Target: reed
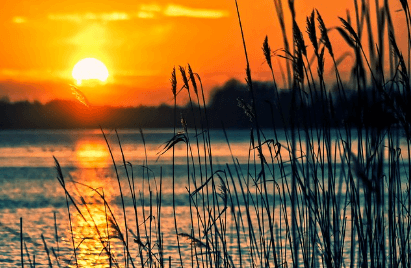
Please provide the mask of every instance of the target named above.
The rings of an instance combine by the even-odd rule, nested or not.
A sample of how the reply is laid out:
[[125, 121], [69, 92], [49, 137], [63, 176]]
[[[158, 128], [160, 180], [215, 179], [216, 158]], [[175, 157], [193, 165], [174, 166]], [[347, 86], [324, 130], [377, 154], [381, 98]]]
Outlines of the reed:
[[[79, 202], [70, 192], [57, 159], [56, 164], [59, 181], [65, 192], [69, 218], [73, 207], [94, 230], [107, 258], [107, 266], [156, 267], [172, 266], [193, 267], [409, 267], [411, 263], [411, 195], [409, 181], [411, 170], [410, 138], [411, 134], [409, 101], [411, 101], [410, 70], [410, 13], [407, 1], [401, 1], [408, 32], [408, 49], [405, 54], [399, 49], [393, 29], [388, 1], [375, 1], [377, 22], [373, 22], [369, 2], [354, 0], [355, 12], [355, 26], [349, 12], [346, 18], [339, 18], [342, 25], [335, 28], [344, 40], [354, 56], [349, 88], [340, 75], [339, 64], [346, 56], [337, 57], [342, 52], [335, 49], [328, 34], [330, 30], [317, 9], [307, 17], [306, 31], [310, 45], [304, 39], [305, 34], [295, 20], [294, 1], [287, 1], [292, 15], [292, 50], [289, 45], [282, 1], [274, 0], [275, 8], [283, 35], [284, 47], [281, 55], [272, 52], [267, 36], [263, 43], [263, 56], [272, 75], [274, 98], [268, 100], [272, 114], [272, 129], [260, 128], [259, 100], [248, 58], [245, 36], [237, 1], [235, 2], [246, 60], [246, 80], [251, 98], [238, 101], [250, 118], [250, 138], [246, 164], [241, 163], [231, 151], [230, 136], [224, 131], [232, 162], [217, 170], [214, 166], [207, 108], [200, 76], [192, 71], [191, 66], [179, 68], [184, 88], [188, 94], [192, 114], [198, 114], [193, 126], [187, 126], [185, 115], [181, 115], [183, 131], [177, 132], [176, 118], [177, 79], [175, 67], [172, 72], [171, 85], [175, 108], [173, 136], [166, 142], [158, 157], [172, 150], [172, 200], [175, 241], [163, 241], [162, 203], [163, 175], [161, 171], [159, 184], [153, 186], [146, 150], [143, 168], [144, 176], [139, 200], [132, 164], [127, 161], [121, 146], [121, 136], [116, 132], [124, 174], [119, 172], [109, 143], [106, 139], [121, 192], [121, 181], [125, 180], [132, 198], [133, 216], [126, 215], [126, 203], [120, 191], [123, 226], [119, 224], [103, 193], [93, 188], [105, 206], [106, 225], [102, 227], [96, 225], [84, 199]], [[175, 146], [183, 143], [186, 150], [185, 160], [187, 203], [190, 225], [187, 232], [179, 232], [175, 194]], [[341, 121], [335, 103], [355, 103], [358, 110], [358, 119], [350, 121]], [[368, 124], [369, 111], [376, 107], [397, 120], [391, 124], [379, 125]], [[274, 64], [273, 55], [285, 61], [287, 69], [286, 89], [279, 89], [275, 75], [279, 67]], [[291, 90], [291, 108], [288, 112], [282, 107], [281, 90]], [[326, 57], [330, 56], [336, 77], [331, 83], [326, 78]], [[123, 250], [123, 261], [118, 260], [112, 248], [115, 239], [120, 240]], [[174, 256], [164, 256], [164, 243], [177, 245]], [[71, 229], [74, 265], [79, 266], [75, 235]], [[389, 69], [384, 69], [384, 49], [389, 49]], [[127, 224], [132, 217], [135, 222], [135, 233]], [[75, 91], [77, 97], [89, 105], [81, 92]], [[184, 249], [189, 252], [190, 262], [183, 260]], [[281, 113], [281, 123], [273, 119], [276, 112]], [[373, 24], [378, 25], [377, 37], [372, 32]], [[357, 99], [350, 97], [351, 90], [357, 90]], [[116, 229], [116, 236], [109, 236], [109, 229]], [[145, 201], [144, 192], [149, 193], [149, 205]], [[129, 242], [128, 233], [134, 237], [134, 244]], [[296, 111], [303, 111], [304, 116], [299, 117]], [[141, 130], [142, 141], [145, 149], [144, 135]], [[189, 127], [194, 128], [194, 134], [189, 133]], [[56, 228], [57, 253], [59, 248]], [[88, 211], [88, 218], [82, 213]], [[21, 255], [23, 259], [23, 238]]]

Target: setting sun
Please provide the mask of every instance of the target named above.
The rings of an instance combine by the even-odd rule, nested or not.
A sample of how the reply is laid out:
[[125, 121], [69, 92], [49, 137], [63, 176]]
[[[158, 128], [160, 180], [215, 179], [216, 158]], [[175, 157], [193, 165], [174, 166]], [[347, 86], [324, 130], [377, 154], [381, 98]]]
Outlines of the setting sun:
[[106, 81], [109, 75], [108, 71], [105, 65], [100, 61], [94, 58], [87, 58], [80, 60], [74, 67], [72, 73], [73, 78], [76, 80], [78, 85], [80, 85], [81, 84], [83, 80], [98, 80], [102, 82]]

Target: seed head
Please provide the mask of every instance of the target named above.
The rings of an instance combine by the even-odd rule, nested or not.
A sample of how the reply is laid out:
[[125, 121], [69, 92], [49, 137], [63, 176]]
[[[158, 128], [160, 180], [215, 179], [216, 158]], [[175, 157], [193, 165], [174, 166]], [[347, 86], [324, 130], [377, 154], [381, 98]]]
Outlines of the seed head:
[[194, 89], [195, 94], [198, 95], [197, 86], [193, 71], [192, 70], [190, 65], [188, 63], [188, 71], [190, 78], [192, 84]]
[[76, 99], [86, 106], [86, 107], [90, 108], [90, 104], [88, 100], [84, 94], [83, 92], [82, 92], [74, 86], [71, 87], [72, 93], [74, 96], [75, 94]]
[[180, 66], [179, 67], [182, 77], [184, 84], [184, 86], [188, 89], [189, 89], [189, 85], [187, 75], [184, 67]]
[[314, 51], [317, 56], [318, 56], [318, 43], [316, 35], [315, 18], [315, 14], [314, 10], [313, 10], [310, 17], [307, 17], [307, 33], [314, 48]]
[[272, 69], [271, 54], [271, 49], [268, 43], [268, 36], [266, 36], [264, 41], [263, 43], [263, 47], [262, 47], [264, 54], [266, 60], [268, 65], [269, 65], [270, 69]]
[[172, 87], [172, 92], [175, 99], [176, 97], [177, 83], [176, 74], [175, 67], [173, 67], [173, 70], [171, 74], [171, 78], [170, 80]]
[[319, 23], [319, 27], [321, 34], [321, 40], [324, 44], [325, 46], [328, 50], [331, 56], [334, 57], [334, 56], [330, 40], [329, 39], [327, 29], [323, 20], [318, 10], [316, 10], [317, 14], [317, 19]]
[[306, 56], [307, 54], [306, 48], [302, 33], [299, 28], [298, 25], [294, 19], [293, 24], [293, 30], [294, 40], [296, 48], [302, 55]]

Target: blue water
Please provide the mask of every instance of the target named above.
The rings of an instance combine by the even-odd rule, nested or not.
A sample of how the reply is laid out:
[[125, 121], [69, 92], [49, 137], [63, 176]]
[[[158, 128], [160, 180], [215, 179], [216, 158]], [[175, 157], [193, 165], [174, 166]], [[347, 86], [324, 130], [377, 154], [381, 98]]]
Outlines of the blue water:
[[[67, 206], [64, 191], [57, 178], [56, 164], [53, 156], [58, 160], [69, 189], [79, 204], [81, 195], [94, 211], [92, 215], [103, 215], [101, 203], [95, 193], [84, 185], [104, 190], [107, 200], [117, 216], [118, 221], [124, 224], [121, 207], [122, 201], [116, 174], [109, 149], [111, 150], [120, 178], [127, 215], [134, 217], [133, 204], [117, 135], [113, 130], [104, 130], [107, 142], [100, 130], [29, 130], [25, 131], [0, 131], [0, 266], [20, 266], [20, 218], [22, 218], [24, 239], [28, 250], [24, 250], [24, 261], [27, 266], [36, 259], [36, 267], [48, 267], [48, 259], [41, 235], [45, 237], [47, 248], [59, 249], [58, 258], [51, 256], [52, 261], [55, 265], [58, 259], [67, 265], [74, 266]], [[149, 191], [158, 192], [161, 178], [162, 218], [164, 240], [175, 240], [175, 235], [172, 210], [172, 150], [162, 153], [167, 141], [173, 137], [173, 130], [143, 130], [145, 146], [139, 130], [122, 130], [118, 133], [125, 158], [133, 167], [128, 167], [129, 177], [133, 176], [140, 206], [148, 206], [150, 202]], [[175, 148], [175, 203], [182, 222], [180, 232], [191, 232], [187, 229], [189, 217], [187, 207], [188, 203], [187, 184], [187, 153], [185, 143], [180, 143]], [[213, 159], [216, 169], [225, 167], [225, 163], [233, 161], [222, 131], [211, 131]], [[107, 260], [101, 257], [101, 245], [90, 245], [83, 242], [88, 250], [82, 255], [79, 249], [79, 259], [84, 261], [83, 266], [107, 267]], [[242, 152], [248, 148], [249, 131], [228, 131], [233, 152], [240, 154], [240, 161], [244, 162]], [[77, 236], [85, 237], [90, 230], [82, 228], [84, 224], [71, 205], [72, 221], [76, 228], [75, 232]], [[175, 248], [175, 244], [169, 244], [166, 248], [165, 254], [171, 255]], [[210, 176], [211, 169], [202, 168], [203, 177]], [[202, 159], [194, 158], [204, 164], [204, 148], [200, 145]], [[190, 166], [190, 173], [199, 175], [200, 169], [195, 170]], [[135, 224], [131, 220], [128, 228], [135, 230]], [[55, 236], [55, 225], [58, 231], [59, 247]], [[121, 259], [124, 254], [120, 249], [116, 256]], [[194, 130], [187, 136], [194, 141]], [[190, 253], [185, 242], [186, 254]], [[194, 144], [195, 156], [198, 152]], [[174, 255], [173, 262], [178, 262]], [[203, 134], [199, 135], [201, 143]], [[197, 187], [202, 184], [198, 180]]]
[[[46, 130], [0, 131], [0, 267], [16, 267], [21, 265], [20, 224], [21, 219], [25, 244], [23, 252], [26, 266], [36, 261], [36, 267], [48, 267], [47, 246], [52, 264], [64, 266], [75, 267], [72, 242], [72, 232], [76, 241], [79, 266], [84, 267], [109, 267], [107, 259], [102, 252], [102, 245], [95, 231], [96, 226], [101, 230], [109, 229], [108, 236], [116, 237], [116, 230], [108, 223], [107, 210], [97, 192], [104, 195], [122, 232], [129, 235], [128, 241], [132, 246], [137, 223], [129, 183], [134, 185], [138, 210], [137, 216], [142, 233], [141, 238], [149, 241], [145, 234], [149, 227], [147, 217], [150, 213], [150, 203], [155, 211], [161, 199], [161, 213], [153, 212], [161, 221], [165, 258], [171, 257], [173, 265], [179, 265], [173, 211], [173, 187], [172, 150], [164, 151], [167, 143], [173, 136], [173, 129], [152, 129], [143, 131], [144, 141], [139, 130], [122, 130], [118, 132], [121, 148], [115, 130], [104, 130], [107, 142], [100, 130]], [[191, 221], [190, 215], [196, 215], [196, 211], [190, 211], [188, 192], [197, 188], [215, 172], [223, 172], [232, 185], [236, 185], [238, 194], [242, 191], [238, 183], [238, 177], [258, 177], [259, 169], [252, 163], [259, 163], [258, 153], [249, 142], [250, 134], [248, 130], [227, 130], [228, 143], [222, 130], [210, 130], [213, 171], [210, 166], [210, 158], [203, 156], [209, 152], [204, 149], [203, 133], [198, 134], [200, 144], [198, 149], [194, 130], [188, 130], [191, 147], [188, 151], [185, 142], [179, 142], [175, 147], [174, 156], [175, 202], [178, 233], [190, 234], [192, 230], [190, 226], [199, 224]], [[55, 156], [62, 170], [66, 187], [79, 206], [86, 219], [81, 216], [70, 202], [70, 221], [65, 193], [57, 178]], [[290, 155], [285, 136], [280, 132], [279, 141], [282, 145], [279, 153], [284, 164], [286, 176], [291, 174], [289, 161]], [[264, 155], [268, 161], [266, 172], [277, 178], [281, 188], [281, 176], [275, 163], [270, 163], [270, 154], [275, 155], [277, 146], [270, 152], [265, 146]], [[191, 242], [182, 236], [180, 243], [183, 261], [191, 266]], [[123, 248], [119, 240], [113, 239], [113, 251], [121, 267], [125, 266]], [[274, 215], [282, 213], [275, 205], [279, 203], [278, 195], [273, 195], [274, 183], [269, 182], [268, 197], [272, 201]], [[341, 175], [341, 153], [337, 146], [333, 168], [336, 175]], [[235, 223], [228, 213], [226, 232], [234, 237]], [[228, 242], [234, 261], [238, 262], [237, 244]], [[304, 164], [305, 146], [303, 142], [296, 154]], [[137, 245], [131, 247], [131, 253], [138, 263]], [[247, 234], [243, 234], [243, 250], [248, 251]], [[258, 184], [251, 181], [249, 185], [251, 191], [257, 192]], [[124, 202], [127, 219], [128, 233], [126, 230], [122, 206]], [[398, 143], [403, 152], [407, 151], [405, 139]], [[265, 131], [267, 141], [274, 138], [272, 131]], [[217, 191], [223, 182], [216, 180]], [[191, 199], [201, 205], [202, 199]], [[336, 135], [332, 137], [334, 147], [337, 139]], [[127, 165], [127, 173], [123, 161], [123, 154]], [[244, 206], [244, 200], [239, 200], [239, 206]], [[403, 167], [399, 171], [407, 177]], [[356, 148], [356, 142], [354, 138], [352, 148]], [[155, 220], [150, 222], [155, 230]], [[236, 170], [232, 161], [238, 164]]]

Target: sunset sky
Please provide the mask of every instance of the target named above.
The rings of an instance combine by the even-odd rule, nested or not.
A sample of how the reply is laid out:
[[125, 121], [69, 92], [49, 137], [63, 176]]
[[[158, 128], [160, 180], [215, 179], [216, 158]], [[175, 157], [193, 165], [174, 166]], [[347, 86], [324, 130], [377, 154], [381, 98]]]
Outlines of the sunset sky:
[[[200, 75], [207, 92], [233, 78], [244, 81], [245, 73], [245, 60], [234, 0], [226, 1], [217, 0], [199, 1], [178, 0], [100, 1], [77, 0], [63, 1], [48, 1], [14, 0], [2, 5], [2, 15], [0, 19], [0, 97], [8, 96], [11, 101], [24, 100], [37, 100], [44, 103], [53, 99], [73, 99], [70, 85], [77, 83], [72, 76], [72, 71], [75, 64], [82, 59], [91, 57], [100, 60], [107, 66], [109, 77], [105, 83], [79, 87], [93, 104], [102, 105], [125, 106], [171, 104], [172, 97], [169, 79], [173, 66], [190, 64], [194, 71]], [[260, 80], [269, 80], [270, 76], [261, 48], [266, 34], [273, 50], [283, 48], [281, 33], [272, 0], [238, 0], [250, 59], [253, 78]], [[327, 27], [339, 25], [338, 16], [346, 17], [346, 9], [350, 9], [354, 18], [353, 1], [303, 0], [295, 2], [298, 22], [305, 35], [305, 18], [316, 7], [322, 15]], [[400, 1], [390, 1], [397, 34], [402, 34], [404, 30], [403, 12], [394, 12], [400, 8]], [[337, 47], [342, 40], [337, 33], [330, 32], [332, 44]], [[283, 1], [287, 21], [291, 21], [287, 2]], [[276, 74], [280, 80], [279, 70], [276, 66]], [[339, 55], [344, 53], [343, 49], [337, 50]], [[290, 36], [291, 27], [287, 29]]]

